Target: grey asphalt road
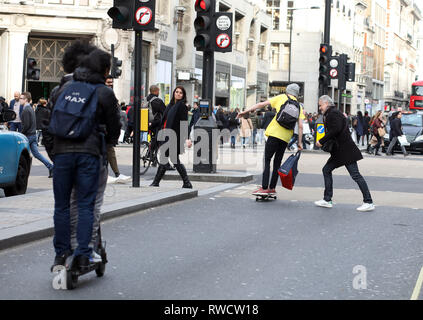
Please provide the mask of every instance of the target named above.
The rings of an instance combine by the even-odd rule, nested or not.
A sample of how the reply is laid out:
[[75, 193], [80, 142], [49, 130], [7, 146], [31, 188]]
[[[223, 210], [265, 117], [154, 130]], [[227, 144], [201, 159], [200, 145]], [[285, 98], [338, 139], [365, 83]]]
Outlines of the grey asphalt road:
[[[279, 200], [259, 203], [242, 190], [253, 185], [236, 187], [232, 190], [209, 195], [175, 204], [148, 210], [105, 222], [102, 226], [109, 260], [104, 278], [99, 278], [93, 273], [80, 277], [77, 289], [70, 291], [57, 291], [52, 288], [52, 274], [48, 271], [54, 257], [51, 238], [0, 252], [0, 299], [212, 299], [405, 299], [410, 299], [423, 263], [423, 211], [405, 208], [378, 206], [375, 212], [359, 213], [352, 204], [340, 204], [331, 209], [318, 208], [309, 202]], [[301, 180], [301, 184], [312, 186], [317, 184], [321, 177], [310, 175]], [[405, 187], [407, 183], [404, 179], [386, 178], [385, 184]], [[334, 183], [337, 188], [352, 188], [348, 181], [342, 177]]]

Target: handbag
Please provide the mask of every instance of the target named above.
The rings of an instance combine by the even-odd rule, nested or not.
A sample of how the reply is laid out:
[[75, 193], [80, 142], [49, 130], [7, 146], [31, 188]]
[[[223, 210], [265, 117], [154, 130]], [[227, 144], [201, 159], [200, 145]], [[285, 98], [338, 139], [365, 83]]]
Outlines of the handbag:
[[330, 153], [336, 150], [337, 147], [338, 149], [338, 142], [334, 139], [330, 139], [325, 143], [323, 144], [321, 149], [326, 152]]
[[382, 128], [378, 128], [378, 134], [380, 137], [384, 137], [386, 133], [385, 129], [381, 127]]
[[398, 136], [398, 140], [401, 146], [409, 146], [410, 144], [407, 140], [406, 136], [404, 135], [400, 135], [402, 136]]
[[281, 180], [282, 186], [290, 190], [292, 190], [295, 182], [296, 177], [298, 174], [298, 167], [297, 169], [299, 159], [302, 152], [298, 150], [296, 154], [292, 154], [282, 165], [278, 170], [278, 174], [279, 174]]

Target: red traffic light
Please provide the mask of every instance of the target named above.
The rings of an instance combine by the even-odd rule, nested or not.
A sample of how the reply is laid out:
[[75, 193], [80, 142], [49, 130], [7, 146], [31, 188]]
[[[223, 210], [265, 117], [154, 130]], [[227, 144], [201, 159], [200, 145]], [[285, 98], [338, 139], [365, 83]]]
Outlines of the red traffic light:
[[324, 45], [320, 47], [320, 52], [324, 54], [328, 52], [328, 47]]
[[211, 5], [210, 0], [196, 0], [195, 5], [195, 10], [198, 12], [204, 11], [208, 11], [210, 9]]

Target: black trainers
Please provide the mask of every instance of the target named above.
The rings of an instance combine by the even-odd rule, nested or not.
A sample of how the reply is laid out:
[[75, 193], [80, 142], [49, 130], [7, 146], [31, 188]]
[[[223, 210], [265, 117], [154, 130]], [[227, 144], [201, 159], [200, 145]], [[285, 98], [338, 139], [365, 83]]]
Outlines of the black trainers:
[[52, 168], [50, 169], [49, 170], [49, 174], [48, 178], [52, 178], [53, 176], [53, 168]]
[[56, 255], [52, 266], [51, 267], [51, 272], [55, 266], [60, 265], [64, 266], [66, 262], [66, 260], [70, 255], [70, 253], [64, 253], [61, 255]]

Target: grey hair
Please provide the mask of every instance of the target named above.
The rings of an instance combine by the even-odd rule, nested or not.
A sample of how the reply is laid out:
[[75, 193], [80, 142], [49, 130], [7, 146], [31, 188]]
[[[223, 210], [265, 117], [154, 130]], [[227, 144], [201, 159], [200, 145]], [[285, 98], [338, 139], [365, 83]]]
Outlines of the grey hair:
[[334, 106], [335, 105], [333, 100], [330, 96], [326, 95], [324, 95], [319, 98], [319, 101], [326, 103], [330, 106]]

